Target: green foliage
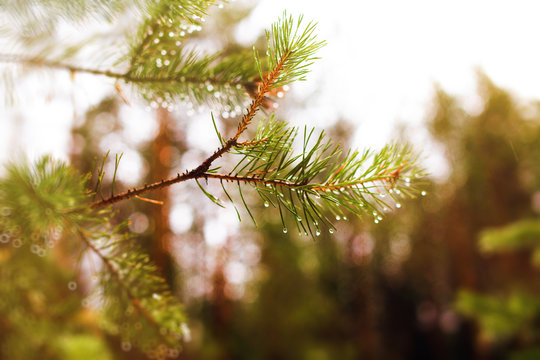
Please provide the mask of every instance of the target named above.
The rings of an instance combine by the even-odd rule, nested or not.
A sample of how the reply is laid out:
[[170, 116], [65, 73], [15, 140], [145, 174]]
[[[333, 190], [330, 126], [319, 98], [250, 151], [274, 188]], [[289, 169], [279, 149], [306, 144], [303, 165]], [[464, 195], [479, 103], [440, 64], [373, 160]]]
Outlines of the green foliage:
[[481, 250], [488, 253], [495, 252], [500, 252], [517, 250], [523, 248], [540, 248], [540, 221], [531, 219], [532, 220], [522, 220], [511, 224], [505, 227], [488, 229], [481, 233], [479, 243]]
[[42, 157], [32, 168], [26, 161], [21, 161], [15, 164], [8, 165], [6, 169], [6, 176], [0, 180], [0, 208], [3, 215], [0, 219], [0, 225], [4, 230], [4, 235], [10, 238], [18, 239], [24, 243], [32, 243], [43, 246], [47, 246], [46, 242], [59, 229], [84, 220], [85, 203], [87, 198], [85, 187], [85, 180], [80, 178], [70, 167], [49, 157]]
[[[432, 235], [448, 245], [454, 265], [450, 273], [454, 272], [457, 288], [475, 289], [475, 292], [464, 291], [457, 294], [456, 309], [467, 318], [477, 323], [480, 334], [490, 356], [503, 358], [517, 348], [524, 349], [537, 343], [539, 307], [538, 287], [535, 281], [536, 271], [527, 261], [523, 261], [523, 256], [532, 253], [532, 264], [537, 263], [539, 234], [538, 223], [531, 209], [531, 201], [537, 189], [538, 176], [537, 145], [539, 140], [540, 116], [536, 103], [526, 107], [519, 103], [506, 91], [497, 86], [481, 72], [478, 77], [479, 96], [482, 101], [482, 112], [473, 114], [467, 112], [456, 98], [440, 90], [436, 94], [435, 110], [430, 125], [433, 135], [444, 145], [451, 169], [448, 183], [434, 191], [445, 195], [446, 199], [434, 210], [433, 221], [443, 214], [447, 217], [444, 222], [433, 227], [438, 232]], [[522, 355], [526, 358], [526, 351], [521, 351]]]
[[540, 312], [540, 301], [538, 297], [519, 293], [513, 293], [509, 298], [497, 298], [493, 296], [476, 294], [468, 291], [461, 291], [458, 295], [456, 303], [457, 310], [468, 316], [474, 317], [479, 322], [483, 334], [490, 340], [499, 340], [513, 336], [517, 333], [521, 333], [531, 331], [534, 327], [534, 322], [536, 317]]
[[[301, 15], [296, 22], [296, 27], [293, 17], [284, 13], [281, 19], [272, 25], [270, 31], [266, 31], [267, 43], [267, 52], [268, 69], [279, 72], [278, 77], [273, 81], [272, 87], [280, 87], [297, 80], [305, 80], [305, 75], [309, 71], [308, 68], [316, 58], [314, 55], [319, 49], [325, 45], [324, 41], [317, 43], [315, 33], [316, 24], [311, 22], [307, 24], [304, 28], [301, 27], [303, 18]], [[264, 82], [263, 70], [260, 65], [260, 62], [256, 56], [260, 77]]]
[[284, 211], [291, 213], [297, 221], [298, 231], [313, 236], [320, 236], [322, 227], [327, 227], [331, 233], [335, 230], [334, 221], [347, 218], [348, 214], [371, 216], [376, 223], [382, 220], [383, 213], [396, 206], [401, 207], [400, 202], [403, 197], [413, 197], [419, 193], [417, 179], [424, 175], [423, 170], [417, 166], [417, 156], [408, 145], [390, 145], [373, 154], [369, 149], [361, 153], [357, 151], [349, 151], [345, 154], [340, 146], [327, 139], [324, 131], [316, 136], [314, 130], [304, 129], [301, 149], [295, 154], [294, 145], [299, 129], [288, 127], [287, 123], [271, 117], [268, 121], [261, 123], [254, 139], [250, 142], [238, 144], [235, 148], [235, 154], [242, 156], [225, 180], [238, 182], [239, 192], [243, 182], [251, 184], [256, 190], [266, 207], [270, 205], [279, 209], [283, 225], [285, 226]]
[[[8, 166], [5, 177], [0, 180], [2, 216], [0, 222], [3, 232], [0, 239], [4, 246], [10, 243], [16, 248], [23, 246], [42, 257], [47, 257], [47, 249], [63, 244], [72, 250], [81, 246], [101, 260], [100, 286], [96, 288], [103, 304], [102, 319], [104, 326], [111, 334], [121, 336], [126, 346], [137, 345], [146, 352], [161, 356], [177, 353], [186, 327], [182, 307], [171, 294], [167, 286], [155, 268], [122, 224], [114, 227], [110, 223], [113, 214], [107, 210], [87, 210], [88, 197], [84, 179], [79, 177], [69, 166], [46, 157], [37, 161], [34, 167], [24, 163]], [[11, 270], [24, 276], [25, 269], [12, 266]], [[7, 305], [15, 309], [20, 307], [17, 301]], [[21, 280], [15, 280], [14, 284], [26, 284]], [[31, 265], [28, 269], [32, 275], [34, 270]], [[8, 257], [12, 256], [10, 251], [5, 250]], [[70, 286], [76, 288], [74, 281]]]
[[131, 41], [131, 50], [129, 56], [129, 69], [124, 79], [137, 84], [146, 98], [167, 105], [182, 101], [187, 101], [199, 104], [223, 103], [228, 104], [237, 104], [244, 97], [244, 87], [256, 73], [254, 66], [246, 54], [240, 53], [224, 56], [219, 53], [208, 55], [202, 55], [196, 50], [188, 49], [184, 44], [191, 33], [201, 31], [207, 9], [214, 1], [188, 1], [159, 1], [149, 10], [149, 18], [142, 24], [138, 33]]
[[88, 247], [103, 260], [104, 266], [100, 277], [103, 300], [103, 325], [109, 332], [122, 338], [124, 348], [129, 348], [133, 345], [141, 349], [146, 353], [158, 355], [162, 357], [177, 354], [183, 337], [187, 329], [183, 312], [183, 308], [171, 293], [166, 283], [146, 254], [142, 253], [135, 239], [127, 234], [117, 235], [121, 233], [118, 229], [104, 234], [98, 241], [87, 242]]
[[540, 358], [540, 347], [530, 347], [532, 348], [516, 351], [510, 355], [509, 360], [535, 360], [539, 358]]
[[68, 285], [73, 276], [71, 272], [56, 266], [54, 260], [43, 253], [36, 255], [30, 253], [28, 244], [24, 245], [18, 240], [14, 239], [7, 244], [4, 237], [7, 229], [2, 226], [3, 234], [3, 239], [0, 243], [0, 307], [0, 336], [1, 342], [0, 357], [11, 359], [58, 359], [60, 352], [56, 345], [61, 342], [64, 337], [74, 333], [86, 331], [79, 320], [80, 316], [81, 293], [69, 290]]
[[105, 360], [112, 360], [113, 358], [103, 341], [93, 336], [87, 335], [68, 335], [61, 338], [56, 345], [60, 354], [59, 358], [65, 360], [75, 359], [82, 360], [92, 360], [96, 359]]

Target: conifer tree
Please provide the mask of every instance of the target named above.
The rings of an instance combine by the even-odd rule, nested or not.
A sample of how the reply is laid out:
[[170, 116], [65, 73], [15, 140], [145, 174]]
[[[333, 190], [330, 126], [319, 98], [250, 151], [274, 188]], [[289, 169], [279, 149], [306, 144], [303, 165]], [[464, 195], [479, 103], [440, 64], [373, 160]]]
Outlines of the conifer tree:
[[[4, 3], [1, 8], [3, 17], [28, 27], [27, 33], [8, 31], [9, 37], [19, 51], [0, 54], [4, 67], [5, 83], [17, 83], [12, 76], [14, 69], [34, 69], [38, 71], [68, 71], [74, 75], [85, 73], [114, 79], [119, 97], [127, 101], [139, 94], [151, 107], [172, 110], [180, 103], [201, 107], [213, 122], [220, 145], [216, 150], [209, 149], [207, 158], [193, 169], [179, 170], [175, 176], [127, 189], [117, 189], [115, 181], [121, 156], [116, 154], [110, 187], [105, 186], [105, 156], [88, 175], [71, 166], [47, 156], [32, 164], [23, 160], [7, 164], [0, 182], [0, 236], [2, 271], [21, 266], [19, 261], [28, 250], [46, 260], [69, 254], [75, 267], [79, 256], [86, 251], [99, 261], [98, 284], [94, 286], [94, 299], [101, 309], [101, 329], [118, 339], [123, 349], [137, 348], [151, 358], [174, 357], [179, 353], [182, 341], [190, 333], [182, 306], [173, 295], [155, 265], [141, 249], [134, 234], [127, 231], [127, 222], [112, 222], [116, 204], [137, 199], [149, 202], [152, 191], [190, 181], [198, 184], [202, 193], [219, 206], [235, 205], [239, 218], [243, 212], [256, 223], [245, 195], [249, 190], [257, 195], [264, 207], [272, 207], [279, 213], [285, 234], [290, 217], [299, 233], [316, 238], [324, 231], [334, 233], [334, 221], [358, 215], [379, 223], [388, 209], [400, 206], [401, 199], [418, 195], [423, 173], [416, 153], [408, 144], [391, 144], [378, 151], [345, 150], [326, 136], [307, 126], [300, 130], [271, 114], [271, 109], [286, 87], [304, 79], [324, 42], [316, 39], [316, 24], [284, 13], [266, 32], [267, 46], [263, 57], [260, 50], [205, 54], [189, 46], [190, 35], [204, 26], [209, 7], [220, 4], [212, 0], [113, 1], [107, 2], [84, 0], [76, 3], [61, 1]], [[110, 50], [100, 47], [99, 38], [69, 46], [37, 41], [54, 33], [54, 22], [114, 21], [122, 16], [136, 17], [137, 30], [128, 29], [123, 37], [113, 39], [114, 45]], [[226, 112], [237, 121], [236, 131], [225, 135], [212, 113], [212, 109]], [[7, 314], [12, 308], [25, 307], [14, 297], [17, 293], [10, 286], [1, 289], [8, 300], [0, 301], [0, 311]], [[22, 320], [14, 315], [2, 327], [12, 332]], [[81, 59], [89, 52], [108, 54], [97, 62]], [[211, 182], [220, 183], [221, 194], [210, 193], [206, 185]], [[76, 282], [69, 282], [69, 289], [77, 288]]]

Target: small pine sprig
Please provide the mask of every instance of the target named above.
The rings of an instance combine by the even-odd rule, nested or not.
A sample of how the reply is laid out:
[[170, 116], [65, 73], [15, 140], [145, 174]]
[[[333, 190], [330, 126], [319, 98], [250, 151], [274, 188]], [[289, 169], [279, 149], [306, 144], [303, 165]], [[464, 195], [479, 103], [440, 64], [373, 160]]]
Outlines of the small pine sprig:
[[[219, 52], [211, 54], [203, 54], [196, 50], [186, 48], [185, 43], [191, 34], [201, 30], [204, 23], [208, 8], [219, 1], [213, 0], [163, 0], [147, 2], [139, 7], [146, 16], [138, 28], [136, 35], [129, 37], [127, 50], [124, 54], [124, 44], [116, 40], [104, 47], [103, 43], [110, 41], [104, 36], [93, 37], [70, 46], [51, 44], [45, 47], [27, 51], [35, 55], [0, 53], [0, 62], [52, 69], [67, 70], [72, 74], [83, 73], [106, 76], [117, 80], [115, 88], [123, 99], [122, 83], [135, 86], [143, 97], [153, 105], [171, 108], [179, 102], [201, 105], [211, 105], [215, 104], [233, 106], [248, 100], [247, 91], [255, 86], [257, 71], [249, 52], [239, 52], [225, 55]], [[97, 40], [101, 41], [100, 53], [96, 55], [101, 65], [88, 65], [88, 55], [83, 62], [76, 60], [76, 55], [88, 49], [88, 42], [97, 44]], [[123, 8], [128, 6], [119, 0], [118, 7]], [[4, 72], [3, 76], [9, 79], [9, 72]], [[43, 9], [55, 12], [53, 7]]]
[[97, 224], [93, 231], [102, 233], [98, 240], [92, 234], [87, 224], [84, 230], [79, 229], [78, 236], [87, 249], [99, 257], [103, 264], [100, 276], [99, 294], [103, 303], [101, 311], [103, 327], [112, 334], [118, 335], [122, 340], [122, 347], [128, 349], [135, 346], [148, 354], [154, 354], [161, 358], [177, 354], [181, 348], [182, 341], [188, 333], [183, 307], [171, 293], [165, 281], [147, 255], [142, 252], [136, 241], [127, 231], [122, 224], [114, 228], [104, 228], [102, 224]]
[[[315, 31], [316, 27], [316, 23], [310, 22], [304, 27], [302, 23], [304, 16], [300, 16], [296, 22], [291, 15], [287, 15], [285, 11], [282, 17], [272, 25], [270, 30], [266, 30], [267, 46], [267, 58], [268, 68], [280, 73], [274, 79], [271, 85], [272, 88], [280, 87], [297, 80], [305, 80], [305, 75], [309, 72], [309, 68], [316, 59], [315, 53], [325, 45], [325, 41], [316, 41]], [[261, 62], [255, 50], [254, 52], [261, 80], [265, 81]]]
[[200, 31], [205, 20], [207, 9], [217, 1], [211, 0], [199, 0], [169, 1], [165, 0], [157, 3], [149, 9], [149, 17], [141, 26], [137, 36], [132, 39], [131, 51], [128, 57], [129, 69], [126, 74], [127, 81], [137, 85], [145, 98], [159, 103], [165, 106], [181, 101], [187, 101], [198, 104], [211, 104], [215, 103], [229, 105], [241, 102], [245, 99], [245, 87], [250, 87], [257, 72], [248, 54], [241, 53], [225, 56], [219, 53], [204, 56], [195, 50], [186, 49], [184, 43], [191, 33]]
[[87, 200], [84, 179], [80, 179], [70, 167], [60, 162], [56, 162], [48, 155], [36, 161], [35, 166], [30, 166], [28, 161], [24, 160], [6, 165], [6, 173], [0, 181], [0, 226], [11, 240], [15, 240], [22, 245], [27, 242], [45, 248], [48, 244], [46, 240], [56, 236], [51, 235], [67, 224], [76, 223], [86, 220], [84, 204]]
[[55, 162], [49, 157], [43, 157], [32, 166], [25, 162], [7, 166], [6, 175], [0, 179], [0, 245], [12, 244], [14, 248], [29, 247], [32, 252], [40, 256], [47, 256], [47, 249], [55, 246], [58, 241], [67, 242], [69, 248], [84, 248], [101, 260], [100, 288], [96, 289], [103, 303], [102, 314], [107, 330], [120, 337], [127, 343], [137, 346], [149, 353], [177, 353], [187, 329], [181, 304], [174, 298], [156, 269], [126, 230], [124, 224], [113, 226], [109, 222], [113, 215], [109, 209], [89, 210], [87, 205], [90, 195], [86, 190], [87, 179], [81, 177], [68, 166], [61, 162]]
[[[363, 215], [369, 214], [376, 223], [382, 220], [384, 213], [395, 207], [399, 208], [403, 197], [413, 197], [420, 194], [418, 178], [424, 176], [424, 171], [418, 164], [418, 156], [409, 145], [389, 145], [377, 152], [366, 151], [362, 152], [350, 151], [345, 154], [339, 145], [333, 145], [323, 132], [316, 136], [314, 130], [303, 129], [302, 150], [295, 154], [294, 145], [299, 129], [288, 127], [286, 123], [271, 117], [268, 121], [262, 122], [255, 137], [252, 141], [237, 144], [231, 154], [242, 156], [232, 170], [225, 174], [218, 173], [219, 168], [213, 169], [203, 177], [237, 184], [241, 199], [249, 215], [253, 218], [240, 188], [246, 183], [253, 186], [266, 207], [272, 206], [278, 208], [285, 231], [285, 214], [289, 213], [295, 218], [298, 229], [301, 233], [317, 236], [321, 234], [321, 228], [326, 227], [332, 233], [335, 229], [335, 221], [346, 219], [348, 214]], [[207, 195], [212, 201], [217, 202], [216, 197]], [[225, 187], [223, 187], [227, 197], [232, 200]]]

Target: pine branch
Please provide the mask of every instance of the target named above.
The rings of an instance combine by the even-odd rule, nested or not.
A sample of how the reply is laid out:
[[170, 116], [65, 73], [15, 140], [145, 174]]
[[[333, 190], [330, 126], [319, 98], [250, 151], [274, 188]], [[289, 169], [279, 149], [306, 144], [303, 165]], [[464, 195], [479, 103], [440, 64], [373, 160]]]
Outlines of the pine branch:
[[114, 227], [110, 225], [111, 212], [107, 210], [89, 211], [85, 204], [89, 195], [85, 189], [86, 181], [67, 166], [45, 157], [32, 166], [25, 163], [7, 166], [6, 176], [0, 179], [0, 226], [2, 230], [0, 245], [11, 242], [15, 248], [26, 246], [33, 252], [41, 256], [47, 256], [47, 248], [53, 247], [60, 240], [73, 244], [82, 243], [103, 262], [103, 270], [100, 277], [100, 288], [96, 289], [104, 303], [101, 311], [109, 331], [138, 346], [146, 352], [154, 352], [163, 347], [177, 352], [186, 326], [182, 307], [169, 291], [165, 282], [132, 237], [127, 233], [125, 223]]
[[[232, 88], [236, 91], [242, 90], [246, 87], [252, 86], [254, 82], [238, 76], [230, 80], [225, 79], [219, 76], [188, 76], [192, 73], [197, 73], [194, 69], [186, 70], [181, 70], [177, 73], [173, 74], [169, 74], [162, 72], [156, 75], [139, 75], [129, 72], [120, 72], [109, 70], [77, 66], [60, 62], [47, 60], [39, 57], [26, 57], [22, 55], [14, 54], [0, 54], [0, 62], [27, 65], [68, 71], [73, 74], [78, 73], [84, 73], [103, 76], [124, 81], [128, 83], [138, 84], [142, 86], [146, 84], [168, 84], [172, 87], [178, 87], [179, 83], [186, 87], [207, 83], [206, 87], [211, 84]], [[201, 62], [209, 65], [218, 56], [210, 56], [205, 59], [186, 65], [194, 68], [200, 66]], [[223, 73], [230, 73], [229, 69], [234, 67], [234, 63], [226, 67], [221, 62], [215, 66], [220, 66]], [[188, 58], [195, 60], [195, 56], [192, 53]], [[197, 102], [202, 102], [201, 98]]]
[[124, 54], [115, 48], [116, 66], [103, 69], [95, 66], [82, 66], [69, 64], [66, 58], [70, 58], [85, 47], [85, 42], [73, 47], [63, 49], [60, 56], [52, 55], [54, 49], [58, 50], [57, 44], [51, 48], [42, 49], [40, 56], [31, 56], [20, 54], [0, 54], [0, 62], [8, 62], [66, 70], [72, 73], [86, 73], [110, 77], [138, 87], [140, 93], [145, 99], [166, 107], [181, 101], [197, 104], [223, 104], [228, 105], [242, 103], [246, 98], [246, 90], [252, 88], [257, 71], [249, 55], [242, 52], [225, 56], [220, 53], [205, 55], [185, 48], [184, 41], [192, 33], [201, 29], [208, 7], [217, 2], [213, 0], [163, 0], [156, 2], [151, 2], [142, 10], [147, 15], [146, 19], [139, 27], [138, 33], [130, 39], [130, 51]]
[[418, 189], [419, 185], [418, 178], [423, 176], [423, 171], [418, 165], [417, 156], [408, 145], [390, 145], [375, 153], [368, 151], [362, 153], [350, 151], [344, 155], [341, 147], [325, 139], [324, 132], [315, 137], [313, 130], [304, 129], [302, 150], [295, 155], [293, 145], [298, 133], [297, 129], [288, 127], [286, 123], [270, 118], [267, 122], [262, 123], [255, 138], [248, 146], [236, 146], [233, 154], [243, 156], [229, 174], [206, 174], [206, 178], [238, 183], [248, 183], [253, 186], [266, 206], [273, 206], [291, 213], [297, 221], [298, 228], [302, 233], [320, 235], [322, 223], [334, 232], [334, 220], [346, 219], [348, 213], [372, 216], [375, 223], [382, 221], [384, 213], [395, 207], [401, 207], [401, 198], [426, 194]]
[[[202, 179], [236, 183], [240, 187], [242, 183], [253, 186], [266, 206], [273, 206], [291, 213], [297, 221], [300, 232], [319, 235], [324, 224], [332, 233], [335, 229], [334, 220], [346, 219], [348, 213], [371, 216], [376, 224], [382, 220], [385, 212], [393, 208], [401, 208], [402, 197], [413, 197], [426, 194], [420, 191], [418, 179], [425, 174], [418, 164], [417, 156], [408, 145], [390, 145], [373, 154], [368, 150], [362, 153], [349, 151], [345, 156], [341, 147], [333, 145], [330, 140], [326, 140], [324, 132], [314, 138], [313, 131], [304, 130], [304, 141], [301, 153], [295, 155], [293, 145], [298, 133], [297, 128], [289, 128], [286, 123], [271, 118], [260, 126], [256, 136], [252, 141], [234, 144], [234, 136], [200, 166], [189, 172], [139, 188], [131, 189], [126, 192], [92, 203], [90, 207], [97, 208], [182, 181]], [[228, 174], [220, 173], [209, 169], [210, 164], [224, 153], [224, 149], [231, 153], [242, 157]], [[219, 200], [202, 188], [206, 196], [219, 205]], [[224, 190], [230, 200], [230, 195]]]
[[[299, 74], [297, 70], [299, 58], [311, 60], [313, 51], [321, 47], [324, 43], [316, 43], [311, 34], [313, 30], [313, 25], [309, 25], [310, 31], [305, 31], [301, 37], [291, 36], [292, 18], [287, 20], [280, 20], [273, 27], [274, 32], [268, 35], [268, 41], [273, 41], [278, 44], [272, 50], [272, 54], [280, 57], [277, 61], [269, 60], [273, 65], [272, 70], [264, 75], [248, 110], [239, 123], [236, 133], [209, 157], [196, 168], [190, 171], [169, 179], [164, 179], [159, 182], [139, 188], [129, 189], [125, 192], [93, 203], [89, 206], [96, 208], [105, 206], [143, 194], [150, 191], [188, 180], [201, 178], [210, 168], [213, 162], [236, 146], [239, 138], [249, 125], [262, 105], [268, 92], [278, 83], [293, 81]], [[284, 28], [285, 33], [280, 36], [279, 31]], [[300, 74], [304, 74], [305, 68]], [[283, 75], [286, 70], [287, 74]]]
[[[105, 267], [101, 276], [101, 284], [106, 305], [103, 311], [109, 322], [109, 326], [115, 333], [121, 327], [127, 328], [129, 324], [130, 331], [120, 331], [121, 335], [125, 341], [133, 342], [146, 352], [157, 349], [160, 343], [177, 351], [180, 347], [180, 341], [184, 335], [185, 320], [182, 306], [173, 298], [164, 281], [157, 273], [157, 269], [150, 262], [147, 256], [143, 255], [134, 244], [134, 240], [126, 233], [119, 235], [119, 229], [115, 229], [104, 234], [109, 240], [96, 242], [91, 240], [92, 234], [87, 234], [86, 230], [80, 229], [77, 234], [81, 240], [103, 263]], [[125, 313], [132, 306], [133, 312]], [[147, 323], [150, 327], [142, 325], [141, 321]], [[116, 240], [111, 236], [121, 236]]]

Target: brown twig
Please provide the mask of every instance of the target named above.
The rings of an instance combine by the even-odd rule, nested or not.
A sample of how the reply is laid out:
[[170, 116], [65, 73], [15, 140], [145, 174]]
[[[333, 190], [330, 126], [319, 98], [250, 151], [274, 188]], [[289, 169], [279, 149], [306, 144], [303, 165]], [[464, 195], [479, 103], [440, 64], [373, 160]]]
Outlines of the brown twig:
[[[177, 82], [200, 83], [202, 79], [183, 75], [162, 77], [156, 76], [138, 76], [133, 74], [131, 69], [126, 72], [119, 72], [76, 66], [60, 62], [46, 60], [46, 59], [35, 58], [9, 54], [0, 54], [0, 62], [22, 64], [36, 66], [42, 66], [50, 68], [69, 71], [71, 74], [82, 73], [105, 76], [111, 78], [124, 80], [125, 82], [138, 83], [158, 83]], [[215, 84], [224, 85], [229, 85], [233, 86], [238, 85], [246, 86], [251, 83], [242, 81], [234, 82], [224, 81], [213, 78], [208, 78], [207, 80]]]
[[200, 173], [195, 169], [190, 172], [179, 174], [175, 177], [157, 182], [152, 184], [147, 184], [142, 187], [130, 189], [123, 193], [102, 200], [96, 201], [90, 204], [90, 208], [99, 208], [134, 197], [140, 199], [139, 195], [145, 193], [172, 185], [172, 184], [192, 179], [216, 179], [224, 181], [237, 182], [294, 188], [302, 187], [314, 191], [318, 191], [337, 190], [343, 188], [347, 188], [361, 186], [379, 181], [383, 184], [387, 183], [392, 187], [395, 182], [396, 178], [394, 174], [377, 176], [344, 184], [337, 184], [327, 183], [317, 186], [309, 186], [309, 184], [291, 182], [280, 180], [266, 179], [262, 177], [252, 176], [242, 176], [227, 174], [220, 174], [204, 172]]

